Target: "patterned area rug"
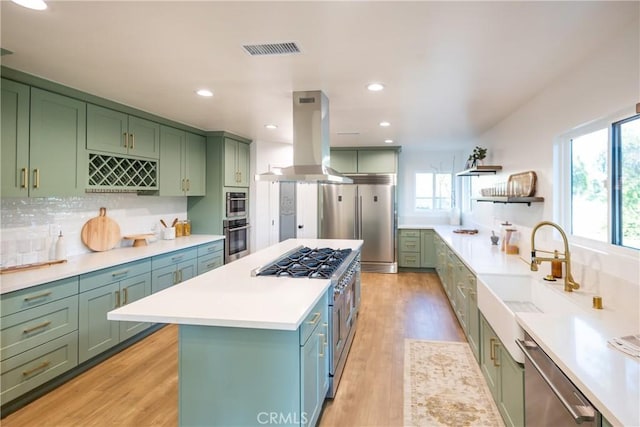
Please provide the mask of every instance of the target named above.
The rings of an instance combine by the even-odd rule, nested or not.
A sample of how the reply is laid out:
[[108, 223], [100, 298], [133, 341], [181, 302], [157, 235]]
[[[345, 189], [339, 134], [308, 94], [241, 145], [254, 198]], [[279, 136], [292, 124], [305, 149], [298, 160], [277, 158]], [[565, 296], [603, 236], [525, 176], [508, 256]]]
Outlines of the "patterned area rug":
[[505, 426], [494, 402], [476, 361], [467, 343], [459, 342], [429, 341], [405, 339], [404, 389], [404, 426]]

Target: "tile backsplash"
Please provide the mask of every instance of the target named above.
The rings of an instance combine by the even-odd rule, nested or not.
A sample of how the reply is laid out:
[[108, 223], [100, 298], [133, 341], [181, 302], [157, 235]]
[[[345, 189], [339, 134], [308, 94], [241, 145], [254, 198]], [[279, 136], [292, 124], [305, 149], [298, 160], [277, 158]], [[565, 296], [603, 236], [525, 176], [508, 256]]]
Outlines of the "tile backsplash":
[[[0, 202], [0, 239], [1, 243], [0, 262], [3, 267], [53, 259], [53, 248], [60, 230], [64, 234], [67, 257], [92, 252], [82, 243], [80, 235], [83, 225], [92, 218], [98, 216], [100, 207], [107, 207], [107, 215], [118, 223], [122, 235], [159, 232], [161, 219], [170, 223], [174, 218], [187, 219], [187, 197], [171, 197], [139, 196], [135, 194], [106, 194], [89, 194], [80, 197], [48, 198], [3, 198]], [[121, 245], [131, 245], [133, 242], [122, 240]]]

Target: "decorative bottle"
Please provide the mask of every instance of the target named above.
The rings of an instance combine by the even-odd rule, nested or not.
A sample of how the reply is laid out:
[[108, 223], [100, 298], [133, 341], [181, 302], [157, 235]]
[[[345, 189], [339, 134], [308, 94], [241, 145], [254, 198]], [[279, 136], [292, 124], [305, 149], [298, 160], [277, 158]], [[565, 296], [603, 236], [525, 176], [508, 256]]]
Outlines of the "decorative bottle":
[[66, 245], [63, 236], [62, 232], [61, 230], [57, 240], [55, 250], [55, 259], [58, 260], [62, 260], [66, 259]]

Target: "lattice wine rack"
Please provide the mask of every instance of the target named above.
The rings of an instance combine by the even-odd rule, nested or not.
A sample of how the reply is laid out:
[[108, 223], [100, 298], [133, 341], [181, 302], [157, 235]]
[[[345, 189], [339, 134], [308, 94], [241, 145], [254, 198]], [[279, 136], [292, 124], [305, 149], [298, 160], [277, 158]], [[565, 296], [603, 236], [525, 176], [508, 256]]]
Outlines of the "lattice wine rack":
[[157, 161], [117, 157], [110, 155], [105, 155], [89, 153], [89, 175], [87, 192], [114, 191], [118, 191], [133, 192], [143, 190], [158, 190], [158, 166]]

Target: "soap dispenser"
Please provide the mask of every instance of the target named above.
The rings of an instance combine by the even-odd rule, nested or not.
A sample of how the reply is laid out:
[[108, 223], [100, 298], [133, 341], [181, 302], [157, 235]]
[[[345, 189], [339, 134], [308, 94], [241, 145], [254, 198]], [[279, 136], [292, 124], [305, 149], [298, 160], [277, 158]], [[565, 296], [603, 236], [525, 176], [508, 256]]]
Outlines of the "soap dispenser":
[[551, 273], [554, 278], [562, 278], [562, 263], [559, 258], [559, 255], [558, 250], [554, 250], [554, 257], [552, 261], [551, 262]]
[[62, 260], [66, 259], [66, 246], [62, 232], [61, 230], [57, 240], [55, 250], [55, 259], [58, 260]]

